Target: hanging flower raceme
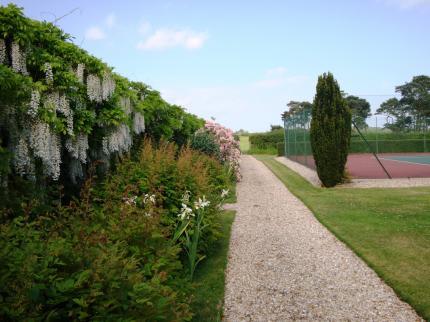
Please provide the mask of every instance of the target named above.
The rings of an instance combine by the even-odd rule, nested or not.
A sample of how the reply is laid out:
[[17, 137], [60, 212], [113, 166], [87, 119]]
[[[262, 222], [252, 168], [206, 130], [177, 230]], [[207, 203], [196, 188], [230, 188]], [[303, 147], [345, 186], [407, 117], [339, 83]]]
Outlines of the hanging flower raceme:
[[126, 115], [130, 115], [131, 111], [131, 102], [129, 97], [120, 97], [120, 101], [119, 103], [121, 107], [125, 113]]
[[65, 143], [66, 148], [74, 158], [80, 160], [80, 162], [85, 163], [87, 162], [87, 151], [89, 148], [88, 139], [88, 135], [81, 133], [74, 139], [70, 138], [69, 137], [66, 141], [66, 145]]
[[37, 120], [32, 123], [30, 135], [30, 144], [33, 151], [34, 155], [38, 157], [42, 160], [45, 170], [46, 174], [50, 176], [53, 180], [58, 180], [60, 175], [61, 153], [61, 141], [59, 135], [52, 131], [47, 123]]
[[52, 85], [54, 81], [54, 77], [51, 64], [47, 62], [44, 65], [45, 74], [45, 78], [46, 82], [48, 85]]
[[80, 83], [84, 83], [84, 76], [85, 64], [79, 63], [76, 68], [74, 72], [77, 78]]
[[145, 122], [144, 117], [141, 113], [137, 112], [134, 113], [133, 122], [133, 130], [135, 134], [139, 134], [144, 132], [145, 130]]
[[100, 79], [97, 75], [91, 74], [87, 76], [87, 92], [88, 98], [92, 101], [98, 102], [98, 103], [102, 102], [102, 88], [101, 84]]
[[18, 43], [16, 42], [12, 42], [11, 49], [12, 68], [15, 72], [20, 73], [24, 75], [28, 75], [26, 64], [26, 56], [25, 52], [22, 51]]
[[132, 138], [129, 127], [125, 124], [121, 124], [115, 131], [108, 136], [103, 138], [102, 143], [102, 147], [103, 151], [106, 155], [110, 155], [110, 154], [115, 152], [122, 153], [128, 151], [132, 144]]
[[0, 38], [0, 64], [5, 64], [6, 62], [7, 55], [6, 50], [5, 40]]
[[28, 114], [33, 117], [36, 117], [37, 115], [38, 110], [40, 102], [40, 94], [37, 90], [33, 90], [31, 94], [31, 98], [29, 106]]
[[105, 72], [103, 75], [102, 83], [101, 94], [102, 100], [106, 100], [111, 97], [111, 96], [114, 92], [115, 88], [115, 82], [109, 73]]
[[16, 171], [21, 175], [28, 175], [32, 178], [34, 175], [34, 165], [30, 156], [30, 151], [26, 139], [22, 134], [15, 149], [14, 160], [14, 166]]

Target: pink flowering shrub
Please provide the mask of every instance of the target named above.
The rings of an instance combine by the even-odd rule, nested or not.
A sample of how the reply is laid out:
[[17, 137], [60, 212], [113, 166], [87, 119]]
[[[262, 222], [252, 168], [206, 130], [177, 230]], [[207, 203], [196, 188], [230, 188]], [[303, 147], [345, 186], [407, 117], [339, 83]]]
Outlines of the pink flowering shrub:
[[233, 131], [213, 121], [208, 120], [205, 124], [205, 130], [213, 135], [220, 148], [220, 155], [221, 161], [229, 165], [230, 168], [233, 172], [237, 180], [240, 181], [241, 177], [239, 161], [240, 159], [240, 154], [239, 143], [234, 138]]

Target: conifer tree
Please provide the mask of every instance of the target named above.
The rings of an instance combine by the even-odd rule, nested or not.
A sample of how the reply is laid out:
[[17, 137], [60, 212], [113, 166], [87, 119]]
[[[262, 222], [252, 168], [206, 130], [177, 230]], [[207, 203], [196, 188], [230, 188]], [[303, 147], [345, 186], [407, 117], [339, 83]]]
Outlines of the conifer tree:
[[323, 185], [327, 187], [332, 187], [342, 182], [345, 176], [345, 169], [350, 141], [351, 129], [351, 112], [341, 94], [338, 83], [330, 72], [319, 76], [313, 105], [310, 135], [312, 150], [318, 175]]

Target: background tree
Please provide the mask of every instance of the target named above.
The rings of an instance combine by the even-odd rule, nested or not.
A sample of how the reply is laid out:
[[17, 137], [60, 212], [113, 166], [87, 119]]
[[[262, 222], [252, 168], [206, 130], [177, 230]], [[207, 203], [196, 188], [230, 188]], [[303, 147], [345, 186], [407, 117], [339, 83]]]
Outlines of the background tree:
[[345, 99], [351, 111], [352, 117], [352, 119], [355, 123], [360, 129], [363, 129], [368, 127], [366, 120], [370, 115], [371, 117], [371, 110], [370, 105], [368, 101], [362, 98], [357, 97], [357, 96], [350, 95], [345, 98]]
[[270, 125], [271, 129], [270, 130], [271, 132], [282, 129], [283, 127], [279, 125]]
[[411, 81], [396, 87], [395, 91], [401, 95], [401, 99], [391, 98], [381, 104], [380, 108], [377, 110], [377, 114], [385, 114], [394, 118], [394, 123], [386, 122], [385, 127], [396, 131], [405, 130], [412, 130], [419, 131], [428, 130], [430, 123], [430, 77], [424, 75], [414, 76]]
[[308, 122], [310, 119], [311, 112], [312, 108], [312, 103], [305, 101], [300, 102], [298, 101], [291, 101], [286, 105], [290, 108], [289, 109], [288, 111], [284, 111], [281, 115], [283, 121], [294, 115], [296, 116], [301, 114], [302, 117], [304, 122]]
[[318, 175], [323, 185], [327, 187], [331, 187], [343, 181], [345, 166], [347, 160], [351, 131], [351, 113], [346, 101], [342, 97], [338, 84], [331, 73], [325, 73], [321, 76], [319, 76], [313, 105], [310, 135], [312, 149]]

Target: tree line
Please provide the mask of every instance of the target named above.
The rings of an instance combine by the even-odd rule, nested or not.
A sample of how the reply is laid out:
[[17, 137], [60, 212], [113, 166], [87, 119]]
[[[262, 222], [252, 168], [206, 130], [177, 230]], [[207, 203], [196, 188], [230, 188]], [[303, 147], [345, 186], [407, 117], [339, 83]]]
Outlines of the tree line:
[[[412, 78], [412, 80], [401, 85], [395, 87], [395, 92], [400, 94], [400, 98], [391, 98], [383, 102], [377, 110], [375, 115], [383, 115], [387, 116], [387, 122], [384, 124], [384, 128], [394, 131], [428, 131], [430, 124], [430, 76], [420, 75]], [[352, 117], [352, 121], [361, 129], [367, 128], [366, 119], [372, 115], [371, 111], [370, 104], [366, 99], [351, 95], [342, 92], [342, 96], [351, 111]], [[281, 114], [282, 120], [293, 120], [297, 123], [302, 124], [306, 124], [310, 121], [313, 104], [307, 101], [290, 101], [287, 105], [289, 109]]]

